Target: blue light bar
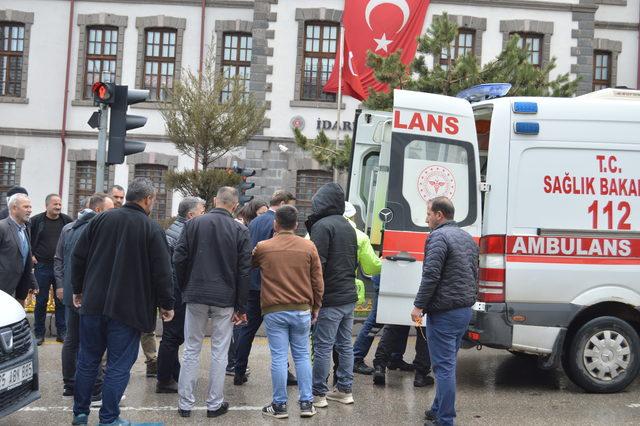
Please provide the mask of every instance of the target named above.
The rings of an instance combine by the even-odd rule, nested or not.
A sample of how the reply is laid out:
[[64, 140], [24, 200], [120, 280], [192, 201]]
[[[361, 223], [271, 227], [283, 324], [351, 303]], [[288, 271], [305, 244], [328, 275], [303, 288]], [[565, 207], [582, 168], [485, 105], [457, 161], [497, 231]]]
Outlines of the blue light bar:
[[514, 131], [516, 134], [537, 135], [539, 134], [539, 123], [535, 122], [514, 122]]
[[502, 97], [508, 93], [512, 86], [508, 83], [491, 83], [487, 84], [480, 84], [464, 90], [458, 93], [456, 97], [465, 99], [471, 103], [491, 99]]
[[514, 113], [531, 114], [536, 114], [538, 111], [538, 106], [536, 102], [514, 102], [512, 108]]

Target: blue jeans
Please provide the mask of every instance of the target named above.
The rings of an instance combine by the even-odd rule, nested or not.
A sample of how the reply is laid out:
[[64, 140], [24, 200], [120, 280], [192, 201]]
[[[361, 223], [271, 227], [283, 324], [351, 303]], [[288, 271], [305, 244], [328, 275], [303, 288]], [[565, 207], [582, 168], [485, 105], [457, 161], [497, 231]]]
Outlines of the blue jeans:
[[427, 323], [426, 328], [429, 351], [436, 384], [436, 394], [431, 409], [436, 415], [438, 424], [446, 426], [453, 425], [456, 416], [455, 407], [456, 385], [456, 371], [457, 353], [460, 347], [462, 339], [468, 327], [472, 314], [471, 308], [460, 308], [427, 315]]
[[137, 358], [140, 344], [140, 331], [128, 326], [117, 320], [101, 315], [84, 315], [80, 314], [80, 347], [78, 355], [75, 382], [75, 389], [73, 415], [85, 414], [89, 415], [92, 390], [97, 377], [101, 359], [106, 349], [108, 356], [102, 391], [102, 406], [99, 413], [100, 423], [113, 423], [120, 415], [119, 403], [126, 388], [130, 377], [130, 371]]
[[313, 374], [313, 395], [324, 396], [329, 391], [327, 381], [330, 371], [330, 365], [333, 347], [338, 352], [339, 366], [336, 372], [337, 380], [337, 387], [339, 391], [350, 393], [352, 389], [353, 379], [353, 347], [351, 337], [353, 322], [353, 313], [356, 303], [351, 303], [344, 305], [321, 308], [313, 331], [314, 347]]
[[271, 354], [271, 371], [273, 391], [273, 402], [278, 404], [287, 403], [287, 384], [288, 350], [290, 345], [293, 360], [295, 365], [299, 391], [299, 402], [309, 402], [313, 401], [312, 388], [312, 373], [309, 346], [309, 336], [311, 317], [310, 311], [280, 311], [263, 315]]
[[372, 280], [374, 291], [374, 295], [371, 310], [361, 329], [353, 346], [354, 354], [354, 359], [361, 362], [367, 355], [373, 342], [375, 335], [382, 329], [383, 325], [376, 322], [379, 289], [380, 283], [380, 275], [372, 276]]
[[[39, 288], [39, 292], [36, 296], [36, 304], [34, 310], [34, 333], [37, 338], [45, 335], [45, 328], [46, 312], [49, 295], [49, 290], [52, 285], [55, 289], [55, 278], [52, 264], [39, 263], [35, 265], [34, 272]], [[63, 336], [66, 334], [65, 311], [65, 307], [62, 302], [58, 300], [54, 292], [55, 310], [55, 317], [57, 336]]]

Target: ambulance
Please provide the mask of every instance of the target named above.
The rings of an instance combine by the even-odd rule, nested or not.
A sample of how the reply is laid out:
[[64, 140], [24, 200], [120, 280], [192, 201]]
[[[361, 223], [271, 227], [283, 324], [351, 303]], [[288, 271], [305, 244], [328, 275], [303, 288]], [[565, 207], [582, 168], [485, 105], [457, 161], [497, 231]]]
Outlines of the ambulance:
[[437, 196], [448, 196], [455, 205], [455, 219], [480, 245], [479, 283], [473, 318], [466, 337], [474, 346], [506, 349], [512, 352], [538, 356], [541, 368], [563, 367], [569, 379], [588, 392], [607, 393], [623, 390], [639, 375], [640, 359], [640, 91], [608, 89], [573, 98], [523, 97], [496, 97], [485, 87], [480, 102], [470, 103], [467, 99], [395, 90], [393, 112], [361, 111], [357, 117], [348, 196], [359, 212], [358, 222], [369, 232], [373, 243], [380, 246], [383, 258], [377, 320], [382, 323], [411, 325], [410, 312], [420, 283], [424, 247], [429, 231], [426, 222], [427, 201]]

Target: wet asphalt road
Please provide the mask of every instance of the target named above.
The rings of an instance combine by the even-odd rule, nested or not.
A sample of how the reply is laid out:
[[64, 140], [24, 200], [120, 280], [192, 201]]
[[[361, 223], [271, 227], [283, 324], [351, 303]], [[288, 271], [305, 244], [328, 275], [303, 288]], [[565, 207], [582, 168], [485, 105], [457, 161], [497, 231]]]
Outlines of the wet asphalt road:
[[[504, 351], [471, 349], [461, 351], [459, 358], [458, 383], [458, 425], [640, 425], [640, 378], [623, 393], [611, 395], [594, 395], [585, 393], [570, 382], [561, 371], [540, 371], [531, 360], [519, 358]], [[248, 383], [240, 387], [233, 386], [231, 377], [226, 378], [225, 397], [231, 407], [229, 414], [216, 419], [207, 419], [203, 400], [208, 372], [209, 349], [206, 344], [201, 358], [201, 370], [197, 396], [200, 400], [190, 419], [179, 418], [176, 411], [177, 395], [154, 394], [155, 379], [146, 378], [142, 351], [133, 369], [125, 400], [121, 403], [122, 417], [137, 422], [158, 422], [170, 425], [218, 424], [223, 425], [282, 424], [421, 425], [424, 410], [433, 397], [434, 388], [413, 388], [413, 373], [387, 372], [387, 387], [373, 387], [371, 376], [356, 375], [354, 387], [355, 405], [349, 406], [333, 403], [311, 419], [300, 419], [297, 404], [290, 404], [288, 420], [264, 419], [260, 413], [260, 407], [270, 401], [271, 392], [268, 345], [265, 338], [256, 338], [250, 361], [252, 372]], [[60, 344], [49, 338], [39, 349], [42, 398], [21, 411], [0, 420], [0, 426], [41, 425], [62, 425], [71, 423], [71, 399], [62, 397], [62, 384], [60, 374]], [[413, 358], [413, 342], [409, 341], [405, 361]], [[289, 387], [290, 402], [297, 401], [297, 390]], [[92, 411], [89, 424], [94, 425], [98, 422], [97, 411]], [[366, 360], [370, 365], [377, 342]]]

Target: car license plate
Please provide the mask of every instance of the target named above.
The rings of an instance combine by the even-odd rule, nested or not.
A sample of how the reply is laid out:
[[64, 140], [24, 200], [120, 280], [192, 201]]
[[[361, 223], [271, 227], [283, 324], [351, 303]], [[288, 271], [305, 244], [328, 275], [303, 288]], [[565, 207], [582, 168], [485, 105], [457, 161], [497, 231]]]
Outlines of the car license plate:
[[476, 311], [485, 312], [486, 310], [486, 304], [483, 302], [477, 302], [473, 305], [472, 310]]
[[0, 372], [0, 391], [7, 390], [11, 389], [20, 385], [24, 382], [30, 380], [33, 376], [33, 365], [31, 360], [29, 362], [16, 367], [6, 371]]

